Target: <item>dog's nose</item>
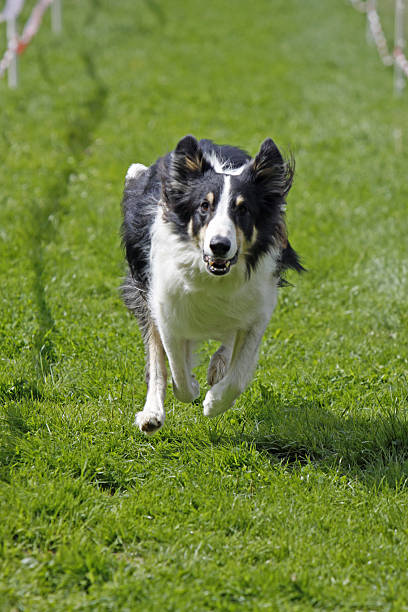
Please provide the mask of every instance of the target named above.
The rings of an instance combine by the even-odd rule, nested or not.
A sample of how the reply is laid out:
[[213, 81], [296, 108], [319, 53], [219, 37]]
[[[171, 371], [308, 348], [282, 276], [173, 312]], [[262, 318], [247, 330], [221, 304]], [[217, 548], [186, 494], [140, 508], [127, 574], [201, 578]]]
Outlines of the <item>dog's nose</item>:
[[224, 257], [230, 249], [231, 243], [229, 239], [220, 235], [216, 235], [211, 238], [210, 243], [210, 247], [214, 255]]

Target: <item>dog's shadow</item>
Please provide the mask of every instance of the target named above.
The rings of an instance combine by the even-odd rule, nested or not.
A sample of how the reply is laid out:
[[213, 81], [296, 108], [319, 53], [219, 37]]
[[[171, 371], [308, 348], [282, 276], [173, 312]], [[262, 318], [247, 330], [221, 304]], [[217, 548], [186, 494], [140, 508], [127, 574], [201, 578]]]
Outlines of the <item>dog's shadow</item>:
[[290, 470], [310, 462], [324, 471], [335, 471], [373, 486], [386, 483], [392, 486], [404, 486], [408, 484], [408, 411], [401, 405], [394, 404], [382, 409], [381, 413], [362, 415], [336, 413], [332, 408], [328, 409], [318, 397], [312, 400], [286, 400], [274, 392], [263, 389], [261, 395], [242, 413], [236, 409], [209, 426], [209, 437], [212, 444], [230, 446], [248, 445], [268, 457], [272, 464], [284, 464]]

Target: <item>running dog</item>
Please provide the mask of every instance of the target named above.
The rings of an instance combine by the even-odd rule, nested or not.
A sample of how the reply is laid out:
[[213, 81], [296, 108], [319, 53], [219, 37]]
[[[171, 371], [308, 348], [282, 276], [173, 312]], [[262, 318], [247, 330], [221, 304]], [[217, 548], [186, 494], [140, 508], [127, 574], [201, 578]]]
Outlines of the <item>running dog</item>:
[[292, 184], [294, 169], [293, 159], [285, 161], [272, 139], [266, 138], [255, 158], [238, 148], [186, 136], [177, 145], [174, 151], [160, 158], [151, 167], [133, 163], [127, 171], [124, 190], [122, 235], [129, 271], [122, 288], [125, 305], [137, 318], [146, 349], [147, 396], [143, 410], [136, 415], [136, 422], [142, 432], [150, 434], [161, 428], [165, 419], [164, 403], [167, 379], [166, 356], [168, 360], [176, 399], [189, 403], [199, 397], [199, 384], [192, 373], [194, 349], [201, 340], [214, 339], [222, 344], [211, 358], [207, 373], [208, 389], [203, 404], [205, 416], [216, 416], [230, 408], [249, 383], [256, 366], [260, 342], [276, 305], [278, 291], [285, 269], [304, 270], [297, 254], [288, 242], [285, 220], [286, 197]]

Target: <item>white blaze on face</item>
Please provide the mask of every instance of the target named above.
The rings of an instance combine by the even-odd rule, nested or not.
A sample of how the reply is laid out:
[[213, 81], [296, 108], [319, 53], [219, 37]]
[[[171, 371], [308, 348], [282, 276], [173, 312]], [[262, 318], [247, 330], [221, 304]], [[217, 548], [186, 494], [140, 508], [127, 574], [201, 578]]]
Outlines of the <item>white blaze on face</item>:
[[236, 227], [228, 212], [230, 200], [231, 182], [231, 176], [224, 176], [224, 187], [214, 216], [209, 223], [205, 232], [204, 247], [204, 254], [211, 256], [213, 255], [210, 245], [211, 240], [216, 236], [227, 238], [230, 242], [231, 246], [229, 250], [225, 255], [225, 259], [230, 259], [234, 257], [237, 251]]

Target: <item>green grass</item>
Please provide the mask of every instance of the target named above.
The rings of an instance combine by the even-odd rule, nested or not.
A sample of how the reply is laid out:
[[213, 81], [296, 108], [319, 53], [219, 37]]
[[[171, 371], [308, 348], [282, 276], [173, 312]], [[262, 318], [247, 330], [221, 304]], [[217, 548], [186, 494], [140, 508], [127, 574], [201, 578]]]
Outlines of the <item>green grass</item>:
[[[392, 70], [383, 68], [374, 48], [365, 44], [365, 19], [342, 0], [309, 0], [173, 2], [131, 0], [80, 2], [64, 2], [64, 31], [60, 38], [51, 35], [48, 18], [20, 61], [20, 88], [13, 92], [1, 81], [0, 150], [0, 360], [1, 439], [0, 452], [0, 610], [252, 610], [355, 610], [396, 611], [408, 609], [408, 428], [408, 334], [407, 181], [408, 144], [407, 91], [399, 100], [392, 97]], [[151, 163], [187, 133], [239, 145], [254, 153], [267, 135], [295, 154], [298, 169], [288, 205], [290, 239], [310, 271], [281, 292], [279, 304], [265, 337], [255, 379], [234, 409], [214, 421], [203, 418], [201, 405], [180, 405], [168, 389], [166, 426], [153, 438], [144, 438], [132, 424], [145, 396], [142, 343], [136, 325], [120, 302], [118, 289], [124, 269], [119, 237], [121, 189], [130, 162]], [[197, 374], [205, 393], [205, 370], [212, 344], [202, 347]], [[391, 3], [379, 2], [380, 9], [390, 22]]]

